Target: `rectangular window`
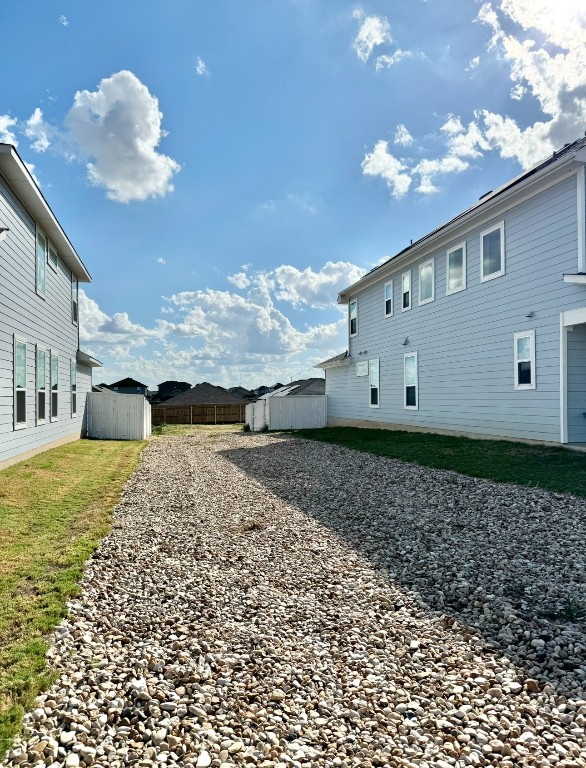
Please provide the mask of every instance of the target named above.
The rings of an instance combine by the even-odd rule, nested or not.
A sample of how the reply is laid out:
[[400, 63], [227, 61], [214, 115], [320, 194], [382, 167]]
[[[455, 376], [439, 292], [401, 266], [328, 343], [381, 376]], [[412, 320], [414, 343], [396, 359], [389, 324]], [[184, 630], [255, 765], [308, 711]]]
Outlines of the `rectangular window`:
[[59, 389], [59, 365], [58, 356], [51, 352], [51, 367], [50, 376], [51, 382], [51, 421], [54, 421], [58, 419]]
[[389, 317], [393, 315], [393, 281], [391, 280], [385, 284], [384, 289], [385, 313], [385, 317]]
[[71, 278], [71, 290], [72, 312], [72, 322], [77, 325], [78, 321], [78, 281], [72, 273]]
[[409, 409], [418, 409], [418, 361], [417, 352], [412, 353], [406, 353], [404, 356], [404, 408]]
[[379, 371], [379, 359], [374, 359], [369, 361], [369, 406], [373, 408], [380, 408], [379, 399], [379, 382], [380, 378]]
[[422, 305], [434, 301], [434, 260], [432, 259], [420, 265], [419, 270], [419, 304]]
[[49, 265], [53, 268], [53, 270], [57, 271], [58, 265], [58, 254], [54, 249], [49, 243], [48, 252], [48, 261]]
[[37, 409], [37, 424], [43, 424], [46, 419], [46, 352], [37, 347], [36, 360], [36, 387]]
[[481, 268], [481, 281], [489, 280], [505, 274], [504, 239], [504, 221], [498, 225], [494, 226], [490, 229], [486, 230], [480, 234]]
[[27, 418], [26, 409], [27, 387], [27, 374], [26, 370], [27, 358], [27, 347], [26, 342], [15, 337], [14, 342], [14, 429], [21, 429], [26, 427]]
[[352, 300], [349, 305], [349, 316], [350, 336], [357, 336], [357, 300]]
[[515, 381], [515, 390], [536, 389], [535, 374], [535, 333], [532, 329], [531, 331], [514, 333]]
[[71, 416], [75, 417], [77, 413], [77, 375], [76, 360], [71, 358]]
[[446, 280], [446, 294], [452, 294], [466, 289], [466, 244], [465, 242], [447, 251]]
[[402, 294], [401, 311], [406, 311], [411, 309], [411, 270], [402, 275]]
[[44, 296], [45, 294], [45, 273], [47, 257], [47, 242], [43, 234], [38, 231], [36, 237], [36, 290], [38, 294]]

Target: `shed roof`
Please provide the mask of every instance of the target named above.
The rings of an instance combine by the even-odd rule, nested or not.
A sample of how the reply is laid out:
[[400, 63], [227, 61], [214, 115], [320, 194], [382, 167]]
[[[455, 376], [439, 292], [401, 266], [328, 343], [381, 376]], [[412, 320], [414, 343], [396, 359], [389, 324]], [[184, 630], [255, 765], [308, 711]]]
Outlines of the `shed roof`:
[[247, 404], [247, 400], [221, 387], [215, 386], [207, 382], [203, 382], [196, 385], [192, 388], [175, 396], [160, 405], [162, 406], [181, 405], [201, 405], [226, 404], [243, 405]]

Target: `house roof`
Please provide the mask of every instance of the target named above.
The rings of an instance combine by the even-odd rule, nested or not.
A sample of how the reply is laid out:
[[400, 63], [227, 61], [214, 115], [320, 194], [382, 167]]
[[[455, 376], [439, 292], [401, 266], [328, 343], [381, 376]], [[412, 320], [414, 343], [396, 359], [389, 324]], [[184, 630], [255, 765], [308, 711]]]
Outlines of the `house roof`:
[[253, 393], [251, 391], [244, 388], [240, 386], [231, 387], [227, 390], [232, 393], [241, 397], [249, 399], [253, 397]]
[[107, 386], [111, 387], [109, 388], [116, 387], [142, 387], [147, 388], [147, 385], [128, 377]]
[[196, 385], [192, 388], [173, 397], [162, 404], [163, 406], [178, 405], [203, 405], [226, 404], [245, 405], [248, 401], [241, 397], [221, 387], [215, 386], [207, 382], [203, 382]]
[[586, 136], [568, 144], [547, 158], [495, 190], [484, 195], [474, 204], [458, 215], [410, 245], [367, 273], [358, 281], [339, 293], [337, 302], [345, 305], [356, 292], [381, 279], [396, 266], [394, 262], [407, 259], [410, 255], [414, 256], [429, 248], [443, 235], [447, 235], [453, 230], [479, 215], [489, 211], [506, 198], [520, 190], [540, 181], [542, 177], [565, 167], [576, 161], [586, 164]]
[[350, 357], [348, 351], [339, 354], [326, 360], [321, 362], [314, 366], [316, 368], [321, 368], [325, 369], [329, 368], [345, 366], [350, 364]]
[[58, 251], [60, 256], [80, 282], [91, 282], [90, 275], [58, 221], [30, 172], [13, 145], [0, 142], [0, 171], [25, 207], [42, 228]]

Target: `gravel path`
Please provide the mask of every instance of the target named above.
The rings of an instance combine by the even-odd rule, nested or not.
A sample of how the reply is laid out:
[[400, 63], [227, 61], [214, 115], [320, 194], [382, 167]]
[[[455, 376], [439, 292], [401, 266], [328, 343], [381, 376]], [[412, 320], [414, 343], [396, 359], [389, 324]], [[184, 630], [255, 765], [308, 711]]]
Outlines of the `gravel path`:
[[81, 595], [56, 633], [49, 659], [61, 677], [27, 717], [28, 741], [18, 742], [4, 765], [67, 766], [252, 766], [287, 768], [371, 766], [442, 768], [449, 766], [586, 766], [586, 625], [575, 620], [586, 602], [586, 512], [584, 502], [568, 496], [496, 484], [284, 436], [210, 433], [152, 441], [118, 508], [113, 529], [87, 567]]

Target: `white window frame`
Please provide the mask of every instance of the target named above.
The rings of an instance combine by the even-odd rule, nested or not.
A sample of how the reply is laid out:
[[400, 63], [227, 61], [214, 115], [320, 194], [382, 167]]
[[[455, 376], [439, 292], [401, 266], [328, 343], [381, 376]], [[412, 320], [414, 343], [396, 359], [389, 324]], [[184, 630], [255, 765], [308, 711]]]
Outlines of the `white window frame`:
[[[50, 354], [50, 421], [53, 422], [58, 421], [59, 415], [59, 355], [55, 353], [51, 349]], [[55, 391], [53, 388], [53, 359], [55, 358], [57, 362], [57, 387]], [[55, 394], [57, 398], [57, 408], [53, 409], [53, 395]], [[56, 409], [56, 415], [54, 414]]]
[[[27, 362], [28, 351], [26, 339], [20, 337], [15, 334], [13, 338], [13, 427], [15, 431], [27, 428], [27, 399], [28, 395], [27, 376]], [[24, 389], [17, 387], [17, 344], [24, 344], [25, 352], [25, 368]], [[17, 419], [18, 406], [17, 401], [17, 393], [24, 393], [25, 410], [24, 412], [25, 418], [24, 422], [18, 422]]]
[[[411, 270], [407, 270], [401, 274], [401, 311], [403, 312], [411, 310], [412, 306], [412, 277]], [[404, 281], [405, 276], [409, 278], [409, 305], [406, 307], [403, 306], [404, 286]]]
[[[514, 372], [515, 390], [531, 390], [536, 389], [536, 372], [535, 337], [535, 329], [514, 333]], [[521, 362], [531, 362], [531, 384], [519, 384], [518, 365]], [[518, 340], [522, 338], [530, 338], [530, 358], [518, 358]]]
[[[348, 306], [349, 328], [349, 334], [350, 338], [354, 337], [358, 335], [358, 299], [351, 299]], [[355, 311], [356, 329], [354, 333], [352, 333], [352, 311], [351, 309], [353, 303], [356, 307]]]
[[[47, 251], [47, 262], [53, 271], [56, 272], [58, 271], [58, 267], [59, 255], [57, 251], [49, 240]], [[51, 256], [52, 252], [55, 256], [55, 262], [53, 263]]]
[[[46, 266], [48, 255], [48, 239], [42, 230], [36, 227], [35, 240], [35, 287], [37, 295], [44, 299], [46, 295]], [[40, 261], [38, 248], [39, 246], [39, 238], [43, 238], [45, 245], [45, 251], [44, 258]], [[42, 290], [39, 284], [39, 277], [42, 268], [44, 284]]]
[[[39, 345], [36, 345], [35, 356], [35, 397], [36, 419], [36, 424], [41, 425], [45, 423], [47, 419], [47, 410], [48, 406], [47, 397], [47, 350], [39, 347]], [[39, 355], [44, 354], [44, 363], [42, 375], [44, 384], [44, 388], [41, 390], [39, 386]], [[39, 418], [39, 395], [42, 390], [45, 399], [44, 408], [45, 418]]]
[[[481, 282], [485, 282], [499, 277], [505, 275], [505, 235], [504, 220], [499, 223], [491, 226], [480, 233], [480, 260]], [[500, 233], [501, 255], [500, 264], [500, 269], [496, 272], [485, 275], [484, 272], [484, 237], [498, 230]]]
[[79, 284], [77, 279], [73, 272], [71, 274], [71, 309], [72, 321], [74, 325], [78, 326], [79, 316]]
[[[380, 408], [380, 359], [376, 358], [368, 361], [368, 379], [369, 385], [368, 390], [369, 408]], [[377, 368], [376, 377], [376, 386], [373, 386], [372, 381], [372, 373], [371, 368], [373, 363], [376, 363]], [[373, 389], [377, 389], [377, 403], [372, 405], [371, 398], [371, 393]]]
[[75, 358], [71, 358], [70, 363], [70, 412], [71, 418], [77, 418], [77, 362]]
[[[403, 366], [404, 382], [403, 390], [404, 398], [404, 409], [414, 410], [418, 410], [419, 406], [418, 381], [418, 352], [410, 352], [408, 353], [404, 353], [404, 362]], [[407, 399], [406, 364], [406, 359], [413, 356], [415, 359], [416, 378], [415, 387], [416, 405], [407, 405]]]
[[[419, 306], [433, 302], [435, 298], [435, 259], [432, 257], [419, 265]], [[432, 288], [431, 297], [426, 299], [422, 300], [421, 295], [421, 273], [423, 268], [430, 265], [431, 265], [432, 269]]]
[[[384, 317], [392, 317], [394, 310], [394, 291], [393, 280], [391, 279], [384, 284]], [[390, 287], [390, 293], [391, 311], [387, 313], [387, 301], [389, 300], [387, 297], [387, 288]]]
[[[451, 295], [465, 290], [467, 286], [467, 272], [466, 268], [467, 264], [467, 260], [466, 241], [465, 241], [447, 250], [446, 257], [446, 295]], [[462, 286], [454, 289], [449, 289], [449, 279], [450, 255], [461, 249], [462, 250], [463, 266], [463, 275], [462, 273], [463, 282]]]

